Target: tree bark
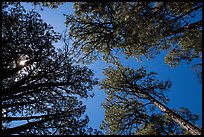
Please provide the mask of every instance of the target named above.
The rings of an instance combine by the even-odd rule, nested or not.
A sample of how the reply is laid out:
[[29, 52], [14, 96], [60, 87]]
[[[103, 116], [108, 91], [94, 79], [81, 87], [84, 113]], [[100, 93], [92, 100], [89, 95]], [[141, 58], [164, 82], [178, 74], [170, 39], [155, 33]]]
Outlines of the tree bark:
[[37, 119], [44, 118], [52, 116], [55, 116], [57, 114], [51, 114], [47, 115], [43, 115], [37, 116], [23, 117], [2, 117], [2, 120], [12, 121], [16, 121], [20, 120], [20, 121], [24, 120]]
[[7, 135], [10, 134], [8, 135], [19, 133], [22, 131], [24, 131], [28, 129], [33, 127], [34, 126], [48, 121], [54, 118], [52, 117], [48, 118], [46, 118], [42, 120], [33, 122], [29, 122], [29, 123], [16, 127], [13, 128], [9, 128], [1, 131], [1, 134], [6, 135]]
[[176, 113], [174, 112], [166, 106], [161, 103], [154, 98], [150, 95], [143, 92], [139, 90], [138, 91], [138, 92], [148, 99], [150, 101], [156, 106], [163, 112], [169, 116], [177, 123], [182, 127], [192, 134], [193, 135], [201, 135], [201, 129], [190, 123], [181, 117]]

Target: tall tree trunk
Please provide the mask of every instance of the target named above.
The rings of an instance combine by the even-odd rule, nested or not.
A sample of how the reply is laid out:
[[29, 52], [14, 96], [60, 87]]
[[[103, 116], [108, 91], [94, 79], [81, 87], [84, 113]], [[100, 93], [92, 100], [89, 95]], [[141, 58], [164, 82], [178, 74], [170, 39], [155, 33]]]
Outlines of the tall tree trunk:
[[15, 127], [2, 130], [1, 133], [1, 134], [6, 135], [18, 134], [19, 133], [28, 129], [32, 129], [31, 128], [38, 125], [39, 124], [52, 120], [56, 118], [64, 117], [65, 116], [69, 114], [71, 112], [69, 111], [64, 111], [66, 112], [62, 112], [58, 114], [57, 113], [53, 114], [43, 115], [39, 116], [25, 117], [20, 118], [19, 116], [18, 118], [12, 117], [14, 118], [10, 117], [10, 118], [8, 117], [3, 120], [7, 120], [5, 119], [10, 120], [8, 119], [13, 120], [21, 120], [19, 119], [24, 120], [22, 119], [27, 120], [32, 119], [45, 118], [34, 122], [29, 122], [25, 124]]
[[36, 119], [45, 118], [50, 116], [54, 116], [57, 114], [50, 114], [48, 115], [43, 115], [35, 116], [21, 117], [2, 117], [2, 120], [10, 121], [14, 121], [15, 120], [16, 121], [21, 120], [25, 120]]
[[33, 127], [37, 125], [48, 121], [53, 119], [55, 117], [49, 117], [51, 118], [46, 118], [38, 121], [32, 122], [27, 123], [16, 127], [12, 128], [5, 129], [1, 131], [1, 134], [6, 135], [18, 134], [19, 133]]
[[201, 129], [190, 123], [181, 117], [176, 113], [174, 112], [166, 106], [161, 103], [154, 98], [150, 95], [143, 92], [139, 90], [138, 91], [138, 92], [148, 99], [150, 101], [156, 106], [163, 112], [169, 116], [177, 123], [182, 127], [192, 134], [193, 135], [201, 135]]

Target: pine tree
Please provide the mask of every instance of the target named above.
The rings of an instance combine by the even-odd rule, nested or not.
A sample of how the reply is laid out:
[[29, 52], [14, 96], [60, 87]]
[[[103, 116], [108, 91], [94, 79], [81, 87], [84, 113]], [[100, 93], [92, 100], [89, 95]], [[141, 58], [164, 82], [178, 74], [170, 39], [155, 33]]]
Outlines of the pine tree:
[[103, 105], [106, 111], [105, 119], [102, 126], [106, 130], [108, 134], [132, 134], [133, 130], [138, 130], [141, 126], [148, 123], [147, 120], [149, 117], [147, 111], [147, 106], [152, 107], [152, 105], [160, 109], [164, 113], [172, 119], [183, 128], [187, 131], [194, 135], [201, 135], [201, 129], [189, 122], [173, 111], [166, 106], [166, 104], [169, 99], [165, 96], [164, 91], [168, 91], [171, 85], [171, 81], [160, 81], [155, 77], [156, 73], [152, 72], [149, 73], [142, 67], [136, 70], [134, 70], [128, 67], [124, 67], [118, 63], [116, 70], [112, 67], [107, 68], [104, 73], [106, 77], [101, 84], [101, 88], [105, 90], [108, 95], [106, 101]]
[[[2, 84], [2, 134], [26, 134], [45, 135], [64, 134], [68, 135], [87, 134], [92, 134], [97, 133], [87, 126], [89, 119], [87, 116], [83, 117], [86, 107], [79, 98], [86, 98], [91, 96], [90, 92], [95, 84], [97, 84], [97, 79], [93, 78], [93, 73], [90, 69], [78, 65], [74, 63], [71, 57], [72, 55], [66, 50], [57, 51], [53, 44], [61, 39], [61, 34], [55, 32], [52, 27], [46, 23], [41, 19], [39, 14], [33, 11], [26, 12], [20, 3], [10, 3], [2, 2], [2, 70], [1, 74]], [[20, 122], [20, 124], [14, 123], [16, 122]]]
[[189, 63], [195, 58], [201, 58], [202, 50], [202, 18], [201, 14], [202, 6], [201, 2], [102, 2], [80, 2], [78, 3], [74, 3], [75, 15], [67, 15], [66, 23], [70, 28], [70, 35], [73, 39], [75, 48], [78, 48], [83, 54], [88, 63], [101, 57], [99, 53], [102, 53], [103, 57], [107, 62], [111, 62], [115, 56], [120, 55], [117, 53], [124, 53], [128, 59], [128, 57], [134, 57], [137, 59], [141, 59], [141, 57], [153, 58], [161, 52], [159, 51], [164, 51], [168, 50], [169, 54], [165, 58], [165, 62], [171, 66], [174, 67], [180, 64], [181, 60], [185, 60]]

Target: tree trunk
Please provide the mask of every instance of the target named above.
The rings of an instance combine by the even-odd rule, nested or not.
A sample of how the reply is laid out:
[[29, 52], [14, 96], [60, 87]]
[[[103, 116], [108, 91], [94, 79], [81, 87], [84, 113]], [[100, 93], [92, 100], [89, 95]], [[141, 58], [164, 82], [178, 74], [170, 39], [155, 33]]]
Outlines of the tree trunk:
[[28, 129], [32, 129], [31, 128], [38, 125], [39, 124], [52, 120], [56, 118], [58, 118], [66, 116], [71, 112], [67, 111], [64, 111], [66, 112], [62, 112], [58, 114], [59, 113], [44, 115], [38, 116], [26, 117], [18, 118], [12, 117], [14, 118], [10, 117], [10, 118], [8, 117], [3, 120], [9, 119], [12, 120], [16, 119], [14, 120], [21, 120], [19, 119], [24, 120], [22, 119], [27, 120], [32, 119], [45, 118], [34, 122], [29, 122], [25, 124], [15, 127], [2, 130], [1, 133], [1, 134], [6, 135], [18, 134], [19, 133]]
[[140, 91], [138, 92], [140, 93], [150, 101], [156, 106], [163, 112], [169, 116], [177, 123], [182, 127], [192, 134], [193, 135], [201, 135], [201, 129], [190, 123], [181, 117], [166, 106], [161, 103], [151, 96], [150, 95]]
[[22, 125], [12, 128], [5, 129], [1, 131], [1, 134], [6, 135], [18, 134], [19, 133], [33, 127], [37, 125], [48, 121], [53, 119], [53, 117], [49, 117], [51, 118], [46, 118], [42, 120], [33, 122], [25, 123], [27, 124]]
[[36, 119], [45, 118], [50, 116], [54, 116], [57, 114], [50, 114], [48, 115], [42, 115], [36, 116], [22, 117], [2, 117], [2, 120], [11, 121], [25, 120]]

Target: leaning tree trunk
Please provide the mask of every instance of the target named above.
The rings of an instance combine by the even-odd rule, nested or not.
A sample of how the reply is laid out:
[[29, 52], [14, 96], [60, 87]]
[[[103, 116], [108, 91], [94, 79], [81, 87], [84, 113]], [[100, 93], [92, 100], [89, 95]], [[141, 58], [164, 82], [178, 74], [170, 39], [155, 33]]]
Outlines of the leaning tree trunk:
[[150, 101], [156, 106], [163, 112], [169, 116], [177, 123], [182, 127], [192, 134], [193, 135], [201, 135], [201, 129], [190, 123], [186, 120], [181, 117], [166, 106], [161, 103], [154, 98], [150, 95], [149, 94], [145, 94], [145, 93], [140, 91], [138, 92], [144, 96], [144, 97], [148, 98], [149, 102]]

